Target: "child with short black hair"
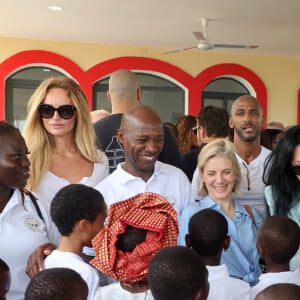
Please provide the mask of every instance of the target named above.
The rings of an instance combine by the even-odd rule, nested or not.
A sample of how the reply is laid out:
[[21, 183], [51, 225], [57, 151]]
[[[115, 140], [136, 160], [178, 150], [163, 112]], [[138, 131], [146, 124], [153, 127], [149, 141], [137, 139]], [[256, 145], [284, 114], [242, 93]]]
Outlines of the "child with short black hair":
[[156, 300], [184, 300], [188, 299], [195, 300], [206, 300], [209, 291], [208, 274], [207, 270], [200, 257], [195, 251], [182, 246], [172, 246], [159, 251], [151, 260], [149, 266], [149, 283], [152, 294]]
[[255, 298], [255, 300], [272, 300], [276, 299], [285, 300], [299, 300], [300, 298], [300, 286], [295, 284], [285, 283], [281, 283], [283, 284], [275, 284], [268, 287], [261, 291]]
[[51, 204], [50, 212], [52, 219], [62, 236], [58, 248], [51, 253], [45, 260], [45, 268], [61, 267], [70, 268], [78, 272], [87, 283], [89, 290], [89, 295], [88, 299], [92, 299], [99, 284], [99, 277], [97, 272], [93, 267], [86, 263], [81, 257], [82, 251], [84, 246], [91, 247], [91, 241], [103, 227], [106, 216], [106, 205], [100, 192], [90, 187], [80, 184], [71, 184], [61, 189], [55, 196]]
[[0, 299], [6, 299], [6, 294], [9, 290], [11, 281], [10, 272], [8, 265], [1, 259], [0, 260]]
[[274, 215], [265, 220], [259, 229], [257, 239], [257, 249], [260, 257], [266, 261], [267, 273], [260, 275], [258, 284], [251, 289], [251, 293], [253, 300], [260, 291], [273, 284], [280, 283], [292, 283], [300, 285], [300, 270], [298, 269], [290, 272], [290, 261], [297, 251], [299, 247], [300, 239], [300, 229], [296, 222], [284, 216], [278, 215]]
[[86, 300], [88, 295], [88, 288], [86, 283], [78, 273], [71, 269], [67, 268], [54, 268], [50, 269], [44, 270], [35, 275], [31, 280], [26, 290], [25, 295], [25, 300]]
[[241, 299], [246, 300], [250, 298], [250, 288], [248, 284], [242, 280], [230, 277], [227, 268], [225, 264], [220, 265], [222, 252], [228, 250], [230, 243], [230, 236], [228, 236], [228, 224], [224, 216], [218, 212], [212, 209], [203, 209], [192, 216], [189, 222], [188, 227], [189, 232], [186, 236], [186, 244], [193, 249], [200, 255], [208, 270], [208, 279], [210, 286], [209, 294], [207, 299], [239, 300]]

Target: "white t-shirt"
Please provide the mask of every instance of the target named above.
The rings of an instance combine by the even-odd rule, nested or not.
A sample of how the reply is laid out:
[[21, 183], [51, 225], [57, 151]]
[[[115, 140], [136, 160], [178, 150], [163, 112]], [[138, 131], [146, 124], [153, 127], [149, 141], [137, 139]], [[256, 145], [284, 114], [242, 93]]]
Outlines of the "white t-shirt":
[[[48, 200], [48, 205], [50, 206], [52, 200], [57, 192], [62, 188], [70, 184], [70, 182], [64, 178], [59, 177], [48, 171], [42, 178], [39, 186], [37, 192], [41, 195]], [[89, 177], [84, 177], [80, 180], [79, 184], [83, 184], [87, 186], [94, 187], [101, 181], [106, 177], [107, 177], [109, 173], [109, 169], [107, 157], [101, 151], [101, 158], [103, 162], [101, 163], [94, 163], [93, 174]]]
[[128, 291], [122, 288], [120, 283], [118, 281], [117, 283], [111, 284], [103, 287], [99, 287], [96, 292], [94, 299], [95, 300], [147, 300], [154, 300], [154, 298], [151, 293], [150, 289], [145, 292], [139, 293], [131, 293]]
[[229, 276], [228, 270], [225, 264], [217, 266], [206, 266], [209, 274], [208, 279], [210, 286], [209, 294], [207, 300], [216, 300], [220, 299], [225, 300], [246, 300], [250, 299], [250, 288], [249, 284], [243, 281]]
[[[257, 209], [263, 219], [266, 217], [266, 202], [264, 194], [265, 186], [264, 182], [263, 182], [264, 162], [271, 152], [271, 151], [262, 146], [261, 147], [261, 151], [258, 157], [256, 158], [248, 164], [244, 161], [236, 154], [237, 159], [239, 163], [242, 176], [242, 180], [239, 195], [233, 195], [233, 199], [239, 202], [243, 205], [250, 205]], [[193, 194], [196, 199], [201, 200], [202, 197], [198, 195], [199, 185], [199, 171], [197, 167], [193, 175], [192, 184], [192, 188]]]
[[85, 263], [81, 257], [71, 252], [63, 252], [65, 251], [54, 250], [51, 254], [46, 257], [45, 262], [45, 269], [61, 267], [68, 268], [73, 270], [80, 274], [82, 278], [86, 281], [89, 290], [88, 299], [92, 300], [96, 291], [96, 290], [99, 285], [99, 278], [98, 273], [92, 266], [87, 263]]
[[167, 199], [178, 213], [181, 213], [183, 209], [190, 203], [194, 203], [190, 183], [185, 174], [179, 169], [171, 165], [156, 161], [153, 174], [146, 183], [141, 177], [136, 177], [130, 174], [123, 169], [123, 163], [119, 164], [116, 170], [107, 177], [95, 187], [95, 188], [101, 192], [107, 205], [110, 205], [117, 202], [125, 200], [140, 193], [149, 192], [156, 193]]
[[276, 273], [265, 273], [260, 275], [259, 278], [259, 282], [255, 286], [251, 288], [251, 299], [254, 299], [257, 294], [261, 291], [270, 286], [274, 284], [281, 283], [288, 283], [300, 285], [300, 270], [298, 269], [297, 269], [293, 271], [280, 272]]
[[[22, 195], [20, 190], [15, 190], [9, 201], [0, 215], [0, 258], [7, 263], [10, 269], [11, 277], [11, 286], [7, 296], [7, 300], [15, 300], [24, 299], [24, 294], [30, 279], [26, 274], [27, 261], [29, 257], [35, 250], [39, 246], [45, 243], [51, 242], [57, 245], [59, 241], [60, 236], [55, 226], [51, 220], [50, 222], [50, 217], [41, 200], [37, 200], [37, 203], [41, 211], [44, 221], [38, 216], [37, 211], [28, 195], [24, 195], [24, 203], [22, 203]], [[35, 197], [39, 199], [41, 197]]]

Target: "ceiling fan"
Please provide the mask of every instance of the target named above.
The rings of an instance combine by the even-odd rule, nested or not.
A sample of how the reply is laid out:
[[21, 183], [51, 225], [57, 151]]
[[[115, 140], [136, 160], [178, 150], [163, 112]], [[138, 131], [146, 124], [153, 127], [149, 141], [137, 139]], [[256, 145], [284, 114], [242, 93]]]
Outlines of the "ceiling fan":
[[235, 48], [254, 49], [260, 46], [256, 45], [244, 45], [224, 44], [214, 44], [210, 42], [207, 35], [208, 19], [206, 18], [202, 18], [201, 21], [202, 21], [203, 33], [198, 31], [199, 32], [193, 32], [194, 35], [197, 39], [199, 41], [197, 46], [190, 47], [182, 49], [178, 49], [173, 51], [165, 52], [162, 54], [167, 54], [184, 51], [186, 50], [198, 48], [198, 49], [206, 51], [207, 50], [211, 50], [215, 48]]

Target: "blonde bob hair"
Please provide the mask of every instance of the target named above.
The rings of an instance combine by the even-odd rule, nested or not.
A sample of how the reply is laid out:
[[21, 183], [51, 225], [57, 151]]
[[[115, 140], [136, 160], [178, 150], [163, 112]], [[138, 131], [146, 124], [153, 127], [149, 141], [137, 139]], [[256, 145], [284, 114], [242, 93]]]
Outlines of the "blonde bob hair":
[[36, 90], [28, 102], [26, 124], [23, 133], [23, 135], [30, 152], [29, 157], [31, 164], [30, 176], [27, 185], [28, 190], [36, 191], [39, 185], [41, 178], [49, 171], [52, 159], [53, 151], [55, 144], [54, 137], [46, 131], [39, 113], [38, 107], [44, 100], [49, 90], [55, 88], [60, 88], [66, 91], [72, 103], [76, 109], [76, 123], [74, 129], [74, 141], [78, 151], [84, 158], [93, 163], [95, 162], [99, 162], [99, 155], [97, 152], [95, 145], [95, 133], [91, 122], [90, 111], [87, 99], [84, 93], [78, 84], [73, 79], [66, 77], [57, 77], [44, 80]]
[[203, 173], [205, 166], [209, 159], [218, 156], [222, 156], [230, 160], [232, 164], [233, 171], [236, 178], [235, 184], [233, 188], [233, 193], [238, 194], [240, 188], [241, 180], [241, 173], [239, 164], [237, 159], [235, 153], [234, 145], [229, 141], [224, 139], [216, 139], [205, 146], [201, 151], [198, 157], [198, 165], [200, 177], [199, 188], [199, 195], [204, 197], [208, 195], [208, 192], [204, 182], [201, 178], [201, 176]]

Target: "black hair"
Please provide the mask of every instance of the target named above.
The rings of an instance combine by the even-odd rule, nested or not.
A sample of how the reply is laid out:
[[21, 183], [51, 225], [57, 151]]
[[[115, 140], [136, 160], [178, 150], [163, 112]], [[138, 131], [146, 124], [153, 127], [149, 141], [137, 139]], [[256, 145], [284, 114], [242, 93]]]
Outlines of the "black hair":
[[13, 125], [4, 120], [0, 120], [0, 148], [2, 145], [2, 141], [1, 137], [4, 135], [10, 135], [8, 134], [14, 135], [19, 134], [17, 135], [21, 135], [21, 134], [18, 128], [17, 128]]
[[25, 300], [65, 300], [76, 299], [81, 292], [87, 296], [81, 300], [87, 299], [88, 291], [88, 287], [86, 283], [78, 273], [71, 269], [65, 268], [50, 268], [42, 271], [36, 274], [31, 280], [26, 290], [25, 295]]
[[296, 284], [286, 283], [277, 283], [279, 284], [274, 284], [270, 286], [269, 286], [256, 295], [255, 300], [271, 300], [275, 299], [290, 300], [299, 300], [300, 298], [300, 286]]
[[228, 225], [226, 219], [223, 215], [216, 211], [212, 209], [204, 209], [193, 215], [190, 220], [188, 226], [189, 234], [192, 248], [196, 251], [202, 256], [209, 257], [217, 255], [222, 248], [223, 250], [224, 242], [228, 233]]
[[0, 260], [0, 272], [8, 272], [9, 270], [9, 268], [8, 265], [5, 263], [6, 262], [1, 259]]
[[300, 144], [300, 125], [295, 125], [297, 126], [290, 127], [287, 131], [283, 133], [276, 147], [267, 159], [266, 159], [263, 177], [264, 184], [272, 186], [272, 194], [275, 205], [275, 214], [287, 215], [294, 203], [294, 201], [298, 201], [300, 194], [300, 183], [295, 174], [291, 168], [291, 164], [295, 148]]
[[156, 300], [185, 300], [194, 299], [196, 292], [202, 288], [205, 289], [207, 285], [208, 272], [199, 255], [194, 250], [180, 246], [172, 246], [159, 251], [151, 260], [149, 266], [149, 272], [148, 276], [149, 284], [152, 294]]
[[147, 230], [133, 227], [134, 226], [127, 225], [127, 226], [124, 233], [119, 235], [118, 234], [118, 239], [115, 247], [124, 252], [132, 252], [137, 245], [145, 241], [147, 232]]
[[281, 264], [288, 263], [290, 260], [296, 253], [299, 247], [300, 239], [300, 229], [297, 223], [291, 219], [284, 216], [276, 215], [268, 218], [264, 221], [259, 230], [257, 239], [260, 246], [264, 247], [266, 253], [275, 264]]
[[51, 204], [50, 213], [53, 221], [57, 227], [62, 236], [69, 236], [72, 232], [75, 224], [82, 219], [86, 219], [92, 222], [96, 219], [99, 213], [103, 212], [105, 208], [104, 201], [102, 194], [98, 191], [91, 187], [86, 186], [81, 184], [71, 184], [66, 186], [57, 192]]
[[228, 135], [229, 131], [229, 116], [228, 112], [224, 109], [219, 107], [210, 106], [206, 106], [206, 107], [200, 110], [197, 116], [198, 126], [202, 126], [206, 129], [206, 133], [208, 137], [221, 137], [225, 138]]

